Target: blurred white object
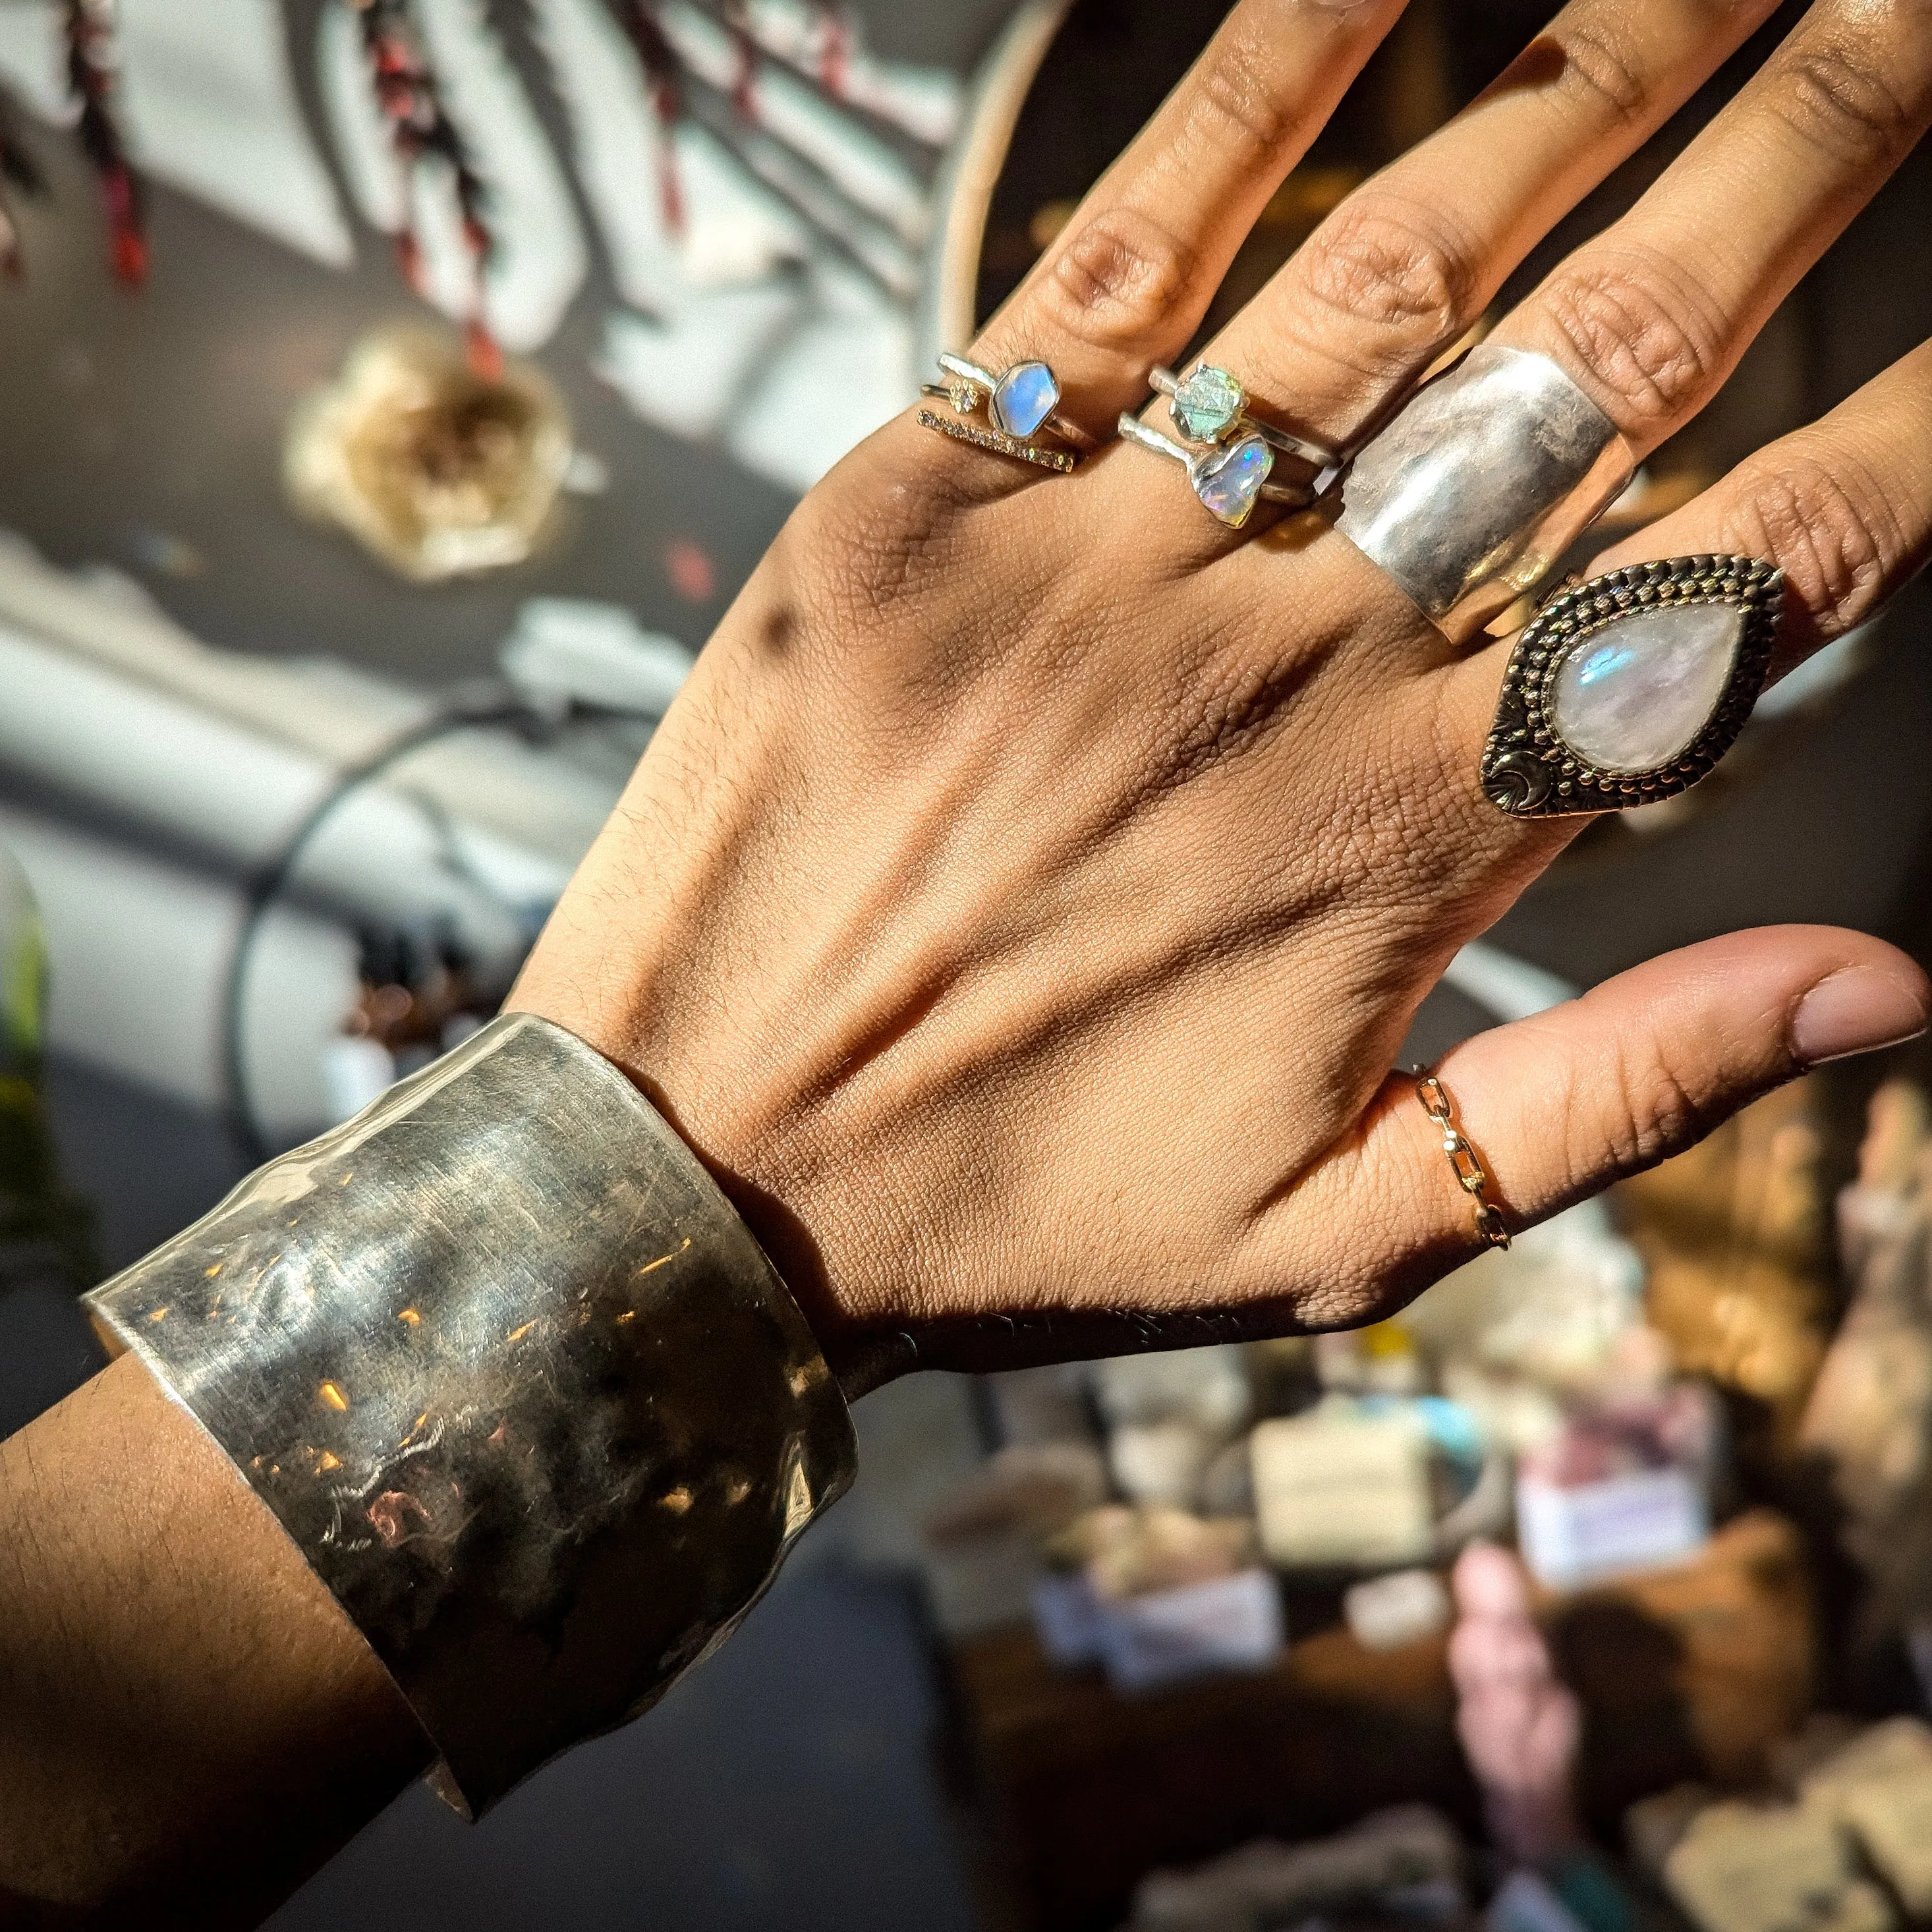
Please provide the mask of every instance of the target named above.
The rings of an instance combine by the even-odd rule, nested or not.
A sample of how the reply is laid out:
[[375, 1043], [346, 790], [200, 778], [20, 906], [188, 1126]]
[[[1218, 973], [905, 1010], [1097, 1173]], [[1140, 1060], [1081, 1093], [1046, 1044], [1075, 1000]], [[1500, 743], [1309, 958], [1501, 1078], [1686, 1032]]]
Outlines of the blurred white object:
[[1581, 1923], [1544, 1877], [1533, 1871], [1521, 1869], [1512, 1872], [1493, 1897], [1483, 1919], [1484, 1932], [1586, 1932]]
[[332, 267], [349, 266], [356, 253], [344, 213], [328, 170], [308, 131], [289, 62], [286, 22], [280, 0], [122, 0], [117, 1], [121, 87], [131, 151], [142, 170]]
[[360, 992], [358, 935], [366, 931], [424, 932], [446, 937], [484, 972], [506, 979], [609, 812], [628, 767], [628, 757], [589, 763], [499, 730], [456, 730], [344, 793], [344, 776], [434, 721], [434, 706], [418, 694], [326, 662], [244, 658], [208, 649], [154, 610], [53, 570], [15, 540], [0, 551], [0, 839], [14, 847], [41, 904], [56, 991], [50, 1010], [50, 1044], [57, 1051], [203, 1109], [227, 1106], [230, 978], [253, 889], [326, 800], [340, 802], [312, 835], [290, 888], [261, 919], [240, 994], [241, 1040], [266, 1131], [290, 1144], [339, 1117], [327, 1058]]
[[1270, 1562], [1285, 1566], [1384, 1566], [1414, 1563], [1430, 1554], [1433, 1542], [1426, 1425], [1411, 1406], [1372, 1412], [1344, 1397], [1330, 1396], [1300, 1415], [1262, 1422], [1250, 1436], [1256, 1502], [1262, 1550]]
[[1253, 1400], [1244, 1356], [1238, 1346], [1213, 1347], [1106, 1359], [1093, 1364], [1091, 1372], [1096, 1403], [1108, 1426], [1108, 1462], [1117, 1486], [1132, 1502], [1189, 1508], [1199, 1504], [1208, 1468], [1250, 1418]]
[[1286, 1633], [1279, 1589], [1270, 1572], [1250, 1568], [1230, 1576], [1099, 1604], [1096, 1612], [1098, 1648], [1111, 1684], [1118, 1691], [1140, 1691], [1208, 1674], [1264, 1670], [1276, 1660], [1286, 1645]]
[[1803, 1780], [1801, 1793], [1807, 1807], [1826, 1810], [1854, 1836], [1868, 1860], [1890, 1886], [1916, 1924], [1932, 1916], [1932, 1731], [1919, 1719], [1900, 1716], [1870, 1728], [1816, 1766]]
[[1519, 1478], [1516, 1495], [1518, 1535], [1524, 1559], [1539, 1581], [1552, 1588], [1568, 1588], [1682, 1560], [1698, 1551], [1708, 1538], [1708, 1513], [1701, 1485], [1688, 1470], [1672, 1467], [1619, 1474], [1603, 1480], [1567, 1486], [1526, 1476]]
[[1330, 1913], [1346, 1921], [1360, 1914], [1371, 1924], [1442, 1924], [1463, 1918], [1462, 1848], [1453, 1826], [1430, 1807], [1408, 1804], [1370, 1814], [1345, 1834], [1294, 1844], [1259, 1839], [1187, 1871], [1156, 1870], [1139, 1884], [1127, 1932], [1275, 1932], [1275, 1928], [1326, 1928]]
[[1435, 1572], [1420, 1568], [1396, 1571], [1352, 1586], [1343, 1595], [1343, 1610], [1348, 1628], [1358, 1642], [1372, 1651], [1393, 1650], [1438, 1634], [1448, 1627], [1451, 1612], [1448, 1592]]
[[521, 608], [515, 627], [499, 652], [501, 668], [515, 687], [542, 708], [562, 710], [575, 704], [659, 718], [667, 711], [695, 662], [694, 654], [678, 639], [640, 627], [634, 614], [621, 606], [592, 601], [545, 597], [530, 599]]
[[330, 1114], [338, 1120], [348, 1120], [380, 1097], [398, 1077], [396, 1061], [388, 1050], [379, 1042], [370, 1038], [345, 1036], [330, 1040], [322, 1049], [322, 1070]]
[[1230, 1438], [1247, 1420], [1251, 1412], [1252, 1394], [1242, 1350], [1236, 1345], [1220, 1346], [1111, 1358], [1094, 1363], [1091, 1372], [1096, 1401], [1104, 1418], [1112, 1425], [1183, 1420], [1207, 1432]]
[[1727, 1801], [1711, 1805], [1698, 1814], [1664, 1861], [1665, 1884], [1673, 1899], [1703, 1932], [1886, 1932], [1897, 1921], [1880, 1888], [1856, 1874], [1850, 1844], [1828, 1813], [1802, 1807], [1760, 1807]]

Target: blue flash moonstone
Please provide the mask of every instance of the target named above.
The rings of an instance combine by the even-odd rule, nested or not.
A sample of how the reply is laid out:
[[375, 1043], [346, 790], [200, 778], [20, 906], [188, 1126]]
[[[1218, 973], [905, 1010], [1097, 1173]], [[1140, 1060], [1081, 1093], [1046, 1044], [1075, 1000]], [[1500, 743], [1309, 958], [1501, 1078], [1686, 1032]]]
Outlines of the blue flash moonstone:
[[1030, 439], [1054, 410], [1060, 398], [1058, 385], [1050, 369], [1042, 362], [1034, 361], [1017, 364], [1003, 375], [992, 398], [991, 410], [997, 426], [1008, 434], [1022, 440]]
[[1586, 640], [1562, 664], [1555, 682], [1552, 721], [1564, 742], [1601, 769], [1634, 774], [1660, 768], [1683, 754], [1711, 720], [1730, 685], [1744, 628], [1743, 613], [1734, 604], [1720, 603], [1644, 609], [1615, 620]]
[[1274, 466], [1274, 452], [1258, 436], [1248, 435], [1214, 454], [1197, 460], [1190, 467], [1194, 490], [1202, 504], [1222, 523], [1238, 529], [1246, 522]]

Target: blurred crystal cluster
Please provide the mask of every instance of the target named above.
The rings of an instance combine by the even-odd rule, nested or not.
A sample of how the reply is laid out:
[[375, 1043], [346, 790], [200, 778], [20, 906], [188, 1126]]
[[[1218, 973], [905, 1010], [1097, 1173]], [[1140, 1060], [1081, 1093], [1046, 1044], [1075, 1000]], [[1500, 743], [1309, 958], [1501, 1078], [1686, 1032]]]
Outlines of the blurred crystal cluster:
[[942, 1621], [971, 1628], [1004, 1614], [1023, 1586], [1048, 1652], [1069, 1665], [1100, 1661], [1124, 1688], [1207, 1670], [1265, 1666], [1284, 1642], [1277, 1575], [1346, 1586], [1345, 1614], [1358, 1639], [1374, 1648], [1396, 1647], [1442, 1630], [1450, 1606], [1436, 1571], [1474, 1540], [1519, 1534], [1529, 1568], [1543, 1584], [1568, 1587], [1684, 1559], [1704, 1544], [1723, 1455], [1719, 1413], [1706, 1386], [1677, 1374], [1669, 1342], [1646, 1320], [1642, 1260], [1598, 1206], [1575, 1210], [1460, 1270], [1400, 1316], [1361, 1331], [1132, 1357], [993, 1378], [1003, 1447], [932, 1516], [928, 1575]]

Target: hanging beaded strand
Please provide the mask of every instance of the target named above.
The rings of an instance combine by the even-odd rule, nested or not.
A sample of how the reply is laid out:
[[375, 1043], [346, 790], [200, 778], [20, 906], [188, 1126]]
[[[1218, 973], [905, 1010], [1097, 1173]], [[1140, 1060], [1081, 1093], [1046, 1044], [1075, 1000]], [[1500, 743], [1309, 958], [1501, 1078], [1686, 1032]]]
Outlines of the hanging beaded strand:
[[26, 261], [16, 211], [20, 199], [44, 200], [48, 190], [47, 179], [22, 136], [19, 115], [11, 99], [0, 93], [0, 274], [14, 282], [23, 278]]
[[100, 184], [109, 224], [111, 262], [116, 278], [132, 287], [144, 283], [150, 266], [141, 183], [130, 166], [116, 110], [118, 65], [114, 0], [66, 0], [63, 18], [69, 84], [77, 110], [80, 145]]
[[470, 158], [467, 145], [447, 112], [408, 0], [347, 0], [358, 19], [379, 111], [388, 133], [400, 184], [400, 224], [395, 243], [404, 273], [419, 294], [425, 286], [422, 251], [414, 223], [414, 194], [418, 171], [425, 159], [440, 159], [450, 172], [464, 242], [470, 259], [472, 287], [465, 332], [469, 360], [479, 376], [495, 380], [502, 373], [502, 352], [488, 322], [486, 276], [496, 246], [488, 220], [488, 189]]
[[660, 24], [656, 0], [616, 0], [619, 19], [632, 44], [643, 71], [658, 134], [658, 185], [663, 223], [668, 235], [681, 238], [686, 230], [686, 205], [676, 149], [676, 130], [685, 111], [681, 63]]

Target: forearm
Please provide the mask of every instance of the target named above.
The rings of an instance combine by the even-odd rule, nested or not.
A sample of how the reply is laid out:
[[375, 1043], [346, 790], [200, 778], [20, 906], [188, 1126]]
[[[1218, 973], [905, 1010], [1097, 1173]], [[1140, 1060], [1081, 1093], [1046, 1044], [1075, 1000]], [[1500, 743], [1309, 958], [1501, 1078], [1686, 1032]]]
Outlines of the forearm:
[[129, 1357], [0, 1446], [0, 1924], [251, 1926], [428, 1766], [430, 1748], [394, 1684], [277, 1524], [197, 1425]]

